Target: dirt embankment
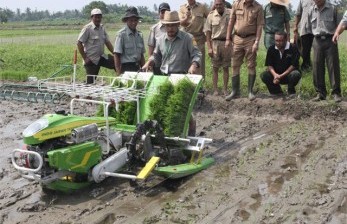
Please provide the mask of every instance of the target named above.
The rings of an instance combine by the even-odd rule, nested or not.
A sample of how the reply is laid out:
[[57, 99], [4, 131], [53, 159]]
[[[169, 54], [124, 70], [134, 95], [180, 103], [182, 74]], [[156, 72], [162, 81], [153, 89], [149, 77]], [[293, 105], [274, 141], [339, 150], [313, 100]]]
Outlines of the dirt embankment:
[[[152, 176], [145, 182], [141, 182], [134, 186], [125, 180], [109, 178], [103, 182], [71, 194], [43, 194], [38, 184], [25, 180], [17, 174], [7, 158], [11, 150], [19, 146], [21, 139], [21, 131], [34, 120], [46, 113], [54, 111], [57, 106], [2, 101], [0, 117], [0, 139], [1, 145], [0, 160], [0, 223], [338, 223], [345, 224], [347, 219], [347, 122], [347, 103], [337, 105], [331, 102], [311, 103], [306, 101], [263, 98], [251, 103], [246, 99], [241, 99], [228, 103], [220, 98], [208, 96], [201, 108], [194, 111], [197, 122], [197, 134], [215, 139], [205, 152], [216, 159], [216, 163], [208, 169], [193, 176], [174, 181], [166, 180]], [[68, 104], [59, 106], [67, 109]]]

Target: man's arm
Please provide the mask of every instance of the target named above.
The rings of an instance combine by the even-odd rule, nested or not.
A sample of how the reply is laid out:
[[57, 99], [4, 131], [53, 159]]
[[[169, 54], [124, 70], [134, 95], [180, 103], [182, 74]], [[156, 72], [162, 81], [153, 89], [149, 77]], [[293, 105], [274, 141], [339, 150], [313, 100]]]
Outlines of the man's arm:
[[120, 54], [118, 53], [114, 53], [114, 62], [117, 75], [121, 75], [121, 65]]
[[114, 51], [114, 49], [112, 44], [108, 39], [105, 43], [105, 44], [109, 51], [113, 53]]
[[211, 57], [213, 57], [213, 52], [212, 43], [211, 36], [212, 32], [211, 31], [207, 31], [205, 32], [206, 36], [206, 40], [208, 51], [208, 55]]
[[181, 6], [179, 11], [180, 25], [184, 27], [187, 27], [190, 23], [189, 24], [189, 19], [191, 16], [191, 10], [187, 10], [187, 12], [185, 12], [184, 7], [186, 6]]
[[339, 39], [340, 34], [345, 30], [346, 30], [347, 26], [343, 23], [341, 22], [338, 26], [336, 30], [332, 39], [332, 41], [336, 44]]
[[148, 44], [147, 42], [148, 48], [148, 56], [149, 56], [153, 55], [154, 47], [156, 44], [154, 29], [154, 27], [151, 27], [150, 32], [148, 39]]
[[145, 71], [153, 70], [152, 69], [155, 64], [158, 67], [162, 66], [158, 63], [160, 60], [160, 63], [162, 59], [158, 43], [154, 49], [153, 54], [150, 56], [149, 57], [147, 62], [143, 65], [141, 69]]
[[258, 49], [259, 45], [259, 41], [261, 37], [262, 33], [263, 25], [258, 25], [257, 27], [256, 38], [254, 44], [252, 48], [252, 52], [255, 53]]
[[84, 61], [87, 57], [85, 51], [84, 53], [84, 48], [82, 42], [78, 41], [77, 43], [77, 47], [79, 52], [81, 55]]
[[229, 46], [232, 41], [231, 36], [232, 38], [232, 32], [235, 24], [236, 18], [236, 17], [233, 12], [233, 11], [232, 9], [232, 13], [229, 20], [227, 30], [226, 38], [225, 47], [229, 47]]
[[145, 61], [144, 54], [141, 54], [140, 64], [141, 68], [145, 63]]
[[198, 70], [198, 69], [200, 66], [202, 54], [199, 49], [195, 46], [193, 46], [192, 41], [190, 41], [188, 47], [189, 45], [189, 50], [191, 57], [191, 65], [188, 71], [188, 73], [193, 74], [197, 74]]
[[297, 43], [298, 35], [299, 35], [298, 31], [298, 27], [301, 20], [302, 12], [303, 8], [302, 10], [302, 3], [300, 0], [299, 3], [296, 13], [295, 19], [293, 32], [294, 34], [294, 43]]
[[149, 56], [153, 55], [154, 49], [154, 47], [150, 46], [148, 46], [148, 56]]
[[87, 64], [91, 62], [91, 61], [87, 56], [84, 50], [84, 47], [81, 41], [78, 41], [77, 43], [77, 47], [79, 52], [83, 59], [85, 64]]

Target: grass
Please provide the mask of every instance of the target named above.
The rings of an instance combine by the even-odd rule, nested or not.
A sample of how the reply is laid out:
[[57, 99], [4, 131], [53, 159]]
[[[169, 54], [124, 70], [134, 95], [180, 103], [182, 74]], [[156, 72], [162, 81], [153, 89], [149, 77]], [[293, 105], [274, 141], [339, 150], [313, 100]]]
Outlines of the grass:
[[[76, 48], [76, 41], [79, 33], [83, 25], [78, 25], [70, 24], [65, 27], [45, 26], [32, 27], [21, 25], [14, 26], [8, 25], [0, 27], [0, 78], [3, 80], [22, 80], [30, 76], [34, 76], [40, 79], [48, 77], [56, 71], [63, 65], [72, 64], [73, 53]], [[345, 32], [339, 42], [339, 47], [341, 70], [341, 89], [346, 96], [347, 86], [347, 59], [346, 42], [347, 32]], [[261, 81], [259, 76], [265, 69], [264, 63], [266, 54], [267, 53], [262, 43], [258, 52], [257, 63], [257, 78], [255, 88], [259, 93], [268, 94], [266, 87]], [[304, 73], [301, 84], [298, 84], [297, 91], [300, 85], [301, 95], [305, 98], [309, 98], [315, 95], [311, 73]], [[210, 58], [206, 54], [206, 78], [205, 87], [210, 90], [212, 89], [212, 71]], [[247, 96], [247, 78], [248, 80], [247, 70], [244, 63], [241, 70], [241, 92], [243, 96]], [[105, 24], [112, 43], [114, 42], [117, 31], [123, 26], [122, 22], [117, 24]], [[85, 77], [85, 72], [80, 55], [78, 55], [77, 77], [82, 81]], [[143, 34], [146, 45], [151, 24], [140, 23], [138, 27]], [[101, 68], [100, 75], [113, 76], [115, 72], [107, 69]], [[222, 90], [222, 71], [220, 71], [218, 87]], [[326, 79], [327, 89], [330, 89], [328, 76], [326, 74]], [[231, 87], [231, 81], [229, 81], [229, 91]], [[105, 53], [109, 52], [105, 47]], [[72, 70], [67, 74], [72, 74]], [[286, 90], [286, 86], [282, 89]]]

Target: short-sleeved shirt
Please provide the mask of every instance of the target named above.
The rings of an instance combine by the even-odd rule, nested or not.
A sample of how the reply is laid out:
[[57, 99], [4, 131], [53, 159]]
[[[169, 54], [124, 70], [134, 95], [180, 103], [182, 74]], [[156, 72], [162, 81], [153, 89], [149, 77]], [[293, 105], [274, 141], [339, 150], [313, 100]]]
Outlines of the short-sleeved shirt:
[[285, 29], [285, 23], [286, 23], [290, 21], [290, 15], [286, 7], [284, 6], [276, 6], [270, 3], [265, 6], [264, 11], [264, 20], [265, 18], [264, 30], [266, 33], [270, 33], [273, 34], [279, 31], [284, 31]]
[[264, 19], [262, 6], [256, 1], [253, 1], [253, 2], [250, 6], [246, 7], [245, 4], [245, 0], [238, 0], [233, 4], [232, 11], [232, 17], [235, 21], [234, 30], [235, 30], [235, 34], [243, 36], [251, 35], [253, 34], [255, 35], [257, 31], [257, 27], [263, 25], [264, 23]]
[[155, 47], [156, 45], [156, 43], [160, 36], [164, 35], [166, 32], [165, 26], [159, 21], [159, 22], [151, 27], [150, 32], [148, 39], [148, 46]]
[[83, 28], [80, 33], [78, 37], [78, 41], [79, 41], [83, 44], [86, 55], [94, 64], [98, 64], [100, 57], [104, 55], [104, 46], [107, 40], [108, 41], [109, 41], [109, 37], [102, 23], [99, 27], [95, 26], [93, 22], [91, 22], [86, 25]]
[[179, 73], [184, 72], [188, 72], [190, 65], [194, 62], [201, 64], [201, 53], [196, 46], [193, 45], [193, 38], [190, 34], [183, 31], [178, 31], [177, 35], [171, 42], [168, 38], [167, 34], [165, 34], [159, 38], [153, 54], [149, 59], [152, 60], [157, 64], [161, 62], [161, 68], [160, 66], [161, 71], [165, 74]]
[[120, 54], [121, 63], [123, 63], [140, 62], [142, 54], [146, 53], [145, 52], [145, 47], [142, 33], [141, 32], [136, 30], [135, 32], [131, 31], [131, 30], [127, 25], [119, 31], [116, 37], [114, 48], [114, 53], [116, 53]]
[[272, 66], [274, 69], [276, 73], [281, 74], [287, 70], [290, 66], [294, 66], [297, 70], [299, 66], [299, 61], [300, 55], [298, 50], [296, 46], [291, 44], [288, 41], [282, 55], [281, 53], [275, 45], [273, 45], [268, 49], [265, 61], [265, 66]]
[[313, 0], [300, 0], [298, 6], [296, 13], [296, 16], [300, 17], [300, 28], [299, 32], [302, 37], [302, 35], [311, 34], [311, 31], [309, 25], [308, 14], [312, 6], [315, 5], [315, 4]]
[[191, 18], [187, 21], [190, 23], [187, 27], [183, 27], [182, 30], [191, 34], [195, 37], [203, 36], [204, 37], [205, 36], [203, 31], [205, 20], [205, 18], [207, 18], [209, 11], [206, 5], [198, 2], [196, 2], [194, 6], [189, 6], [189, 4], [188, 3], [180, 6], [179, 15], [180, 20], [181, 20], [186, 17], [186, 14], [189, 10], [190, 8], [191, 14]]
[[340, 23], [344, 25], [345, 26], [347, 26], [347, 10], [346, 10]]
[[226, 38], [228, 24], [231, 14], [231, 10], [226, 8], [225, 9], [223, 15], [220, 15], [216, 9], [210, 12], [208, 16], [206, 21], [204, 30], [205, 32], [210, 31], [211, 33], [211, 39], [216, 39], [221, 40]]
[[326, 0], [324, 5], [323, 8], [319, 10], [317, 6], [315, 5], [313, 6], [311, 11], [309, 12], [308, 16], [310, 23], [309, 22], [312, 32], [312, 34], [316, 36], [317, 35], [333, 35], [336, 29], [338, 24], [337, 19], [337, 8]]

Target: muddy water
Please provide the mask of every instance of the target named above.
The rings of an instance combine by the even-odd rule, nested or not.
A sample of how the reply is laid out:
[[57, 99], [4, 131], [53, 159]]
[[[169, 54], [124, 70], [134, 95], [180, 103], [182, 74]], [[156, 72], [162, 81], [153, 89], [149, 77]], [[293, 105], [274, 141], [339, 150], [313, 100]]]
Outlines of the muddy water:
[[[216, 159], [216, 164], [201, 173], [180, 180], [172, 181], [152, 176], [145, 182], [141, 182], [134, 186], [125, 180], [109, 178], [100, 184], [94, 184], [87, 188], [69, 195], [56, 193], [42, 194], [39, 185], [21, 178], [8, 163], [8, 156], [12, 149], [20, 145], [20, 132], [30, 123], [45, 113], [51, 112], [57, 107], [52, 105], [24, 104], [2, 102], [0, 118], [1, 147], [0, 156], [0, 223], [180, 223], [343, 223], [347, 215], [346, 175], [347, 165], [346, 138], [347, 128], [345, 124], [346, 107], [343, 103], [339, 108], [331, 104], [311, 104], [307, 102], [259, 99], [252, 103], [247, 100], [242, 99], [226, 104], [223, 100], [208, 97], [201, 108], [195, 111], [198, 126], [197, 134], [215, 139], [205, 152]], [[83, 108], [79, 111], [84, 111], [89, 108]], [[67, 104], [62, 106], [67, 109]]]

